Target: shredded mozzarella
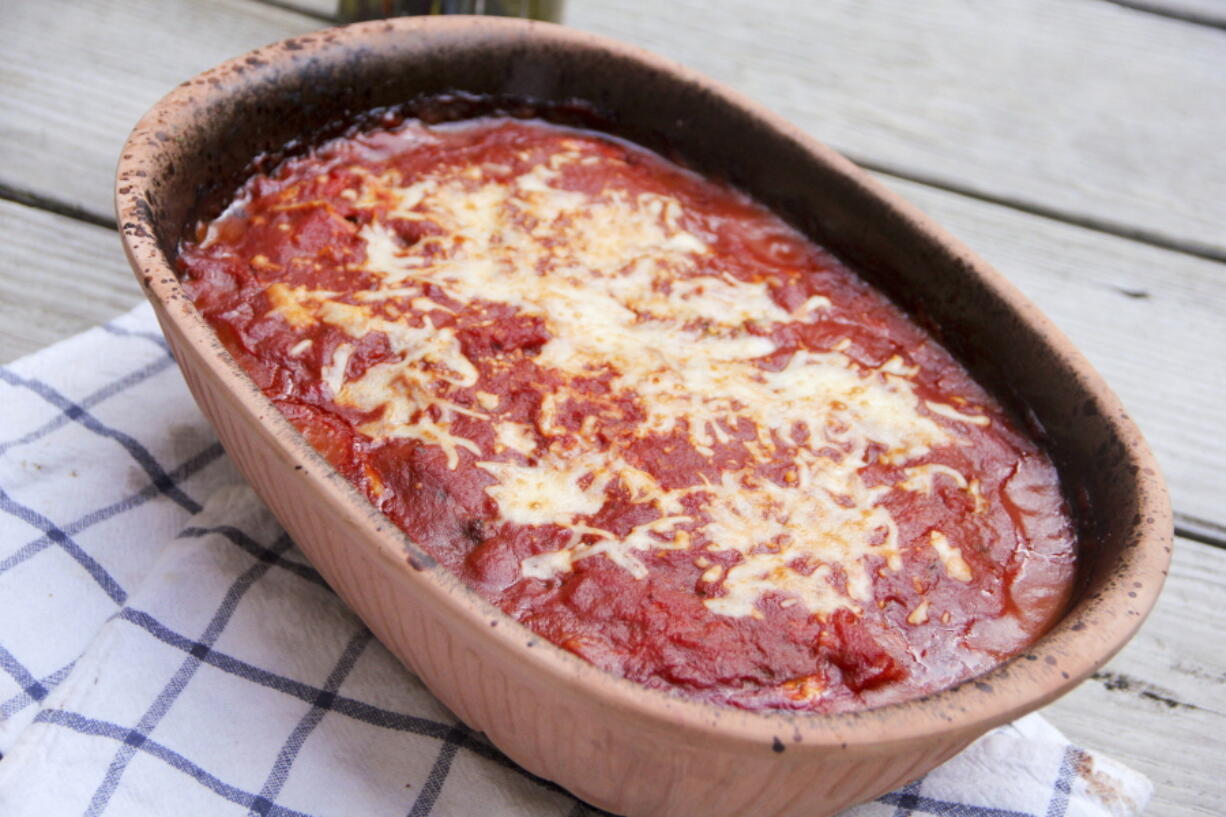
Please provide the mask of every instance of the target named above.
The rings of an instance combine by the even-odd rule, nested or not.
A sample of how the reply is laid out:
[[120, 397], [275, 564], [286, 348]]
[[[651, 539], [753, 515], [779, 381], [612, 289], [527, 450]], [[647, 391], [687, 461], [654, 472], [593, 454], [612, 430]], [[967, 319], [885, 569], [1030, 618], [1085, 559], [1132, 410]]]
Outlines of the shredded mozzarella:
[[[442, 168], [406, 186], [396, 172], [366, 176], [355, 205], [388, 210], [359, 231], [373, 288], [351, 294], [352, 304], [332, 294], [274, 284], [266, 290], [273, 312], [297, 328], [326, 323], [354, 340], [338, 346], [320, 374], [338, 403], [376, 415], [359, 429], [376, 440], [406, 438], [441, 447], [453, 469], [466, 451], [493, 482], [485, 490], [509, 524], [562, 526], [572, 534], [565, 548], [524, 559], [522, 576], [543, 581], [571, 570], [578, 561], [603, 555], [638, 579], [648, 575], [643, 553], [704, 543], [708, 552], [737, 558], [728, 568], [712, 563], [703, 578], [721, 589], [704, 603], [720, 616], [761, 616], [759, 606], [768, 595], [823, 616], [841, 608], [857, 611], [873, 600], [872, 571], [902, 569], [898, 527], [881, 499], [891, 486], [868, 485], [861, 474], [874, 460], [901, 466], [957, 438], [921, 410], [913, 379], [918, 371], [897, 356], [874, 368], [851, 359], [845, 342], [826, 352], [801, 351], [770, 367], [764, 360], [778, 351], [768, 329], [830, 307], [829, 298], [815, 294], [792, 312], [781, 307], [766, 283], [738, 279], [697, 263], [710, 251], [704, 239], [688, 228], [685, 210], [673, 196], [606, 189], [595, 195], [565, 189], [562, 167], [592, 158], [570, 149], [508, 180], [484, 182], [484, 168]], [[566, 385], [544, 393], [534, 426], [503, 421], [458, 403], [457, 392], [481, 386], [479, 372], [450, 328], [438, 328], [420, 313], [446, 308], [422, 294], [427, 283], [466, 309], [497, 303], [542, 320], [549, 336], [533, 362], [571, 380], [607, 374], [613, 395], [634, 402], [643, 416], [633, 437], [575, 449], [564, 446], [557, 411], [570, 394]], [[749, 453], [749, 465], [670, 491], [632, 462], [627, 447], [636, 438], [682, 434], [699, 454], [709, 458], [734, 441]], [[655, 510], [657, 517], [618, 537], [593, 523], [613, 487]], [[367, 367], [357, 379], [345, 377], [355, 342], [372, 333], [383, 334], [396, 359]], [[966, 477], [943, 465], [906, 467], [905, 490], [931, 492], [938, 473], [970, 491]], [[488, 452], [452, 426], [460, 413], [490, 420], [496, 445]], [[970, 569], [941, 533], [929, 539], [953, 579], [970, 581]], [[405, 247], [388, 221], [429, 221], [442, 232]], [[984, 425], [991, 421], [927, 400], [927, 412], [958, 422]], [[394, 299], [408, 300], [421, 323], [388, 319], [380, 306]], [[792, 463], [782, 483], [755, 469], [784, 456]], [[478, 389], [465, 400], [492, 413], [501, 403], [499, 396]], [[580, 436], [590, 440], [602, 419], [592, 414]], [[911, 615], [925, 620], [926, 605]]]

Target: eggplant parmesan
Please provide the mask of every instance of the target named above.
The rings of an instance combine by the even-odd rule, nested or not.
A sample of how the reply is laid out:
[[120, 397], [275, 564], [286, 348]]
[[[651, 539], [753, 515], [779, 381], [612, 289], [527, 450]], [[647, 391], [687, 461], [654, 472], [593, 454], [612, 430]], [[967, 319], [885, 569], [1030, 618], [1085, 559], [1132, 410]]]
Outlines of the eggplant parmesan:
[[397, 525], [485, 599], [560, 647], [620, 676], [702, 700], [750, 708], [843, 711], [919, 696], [983, 672], [1035, 640], [1061, 611], [1072, 582], [1076, 540], [1054, 467], [1039, 447], [934, 339], [839, 261], [740, 192], [611, 136], [528, 120], [490, 117], [432, 127], [413, 119], [333, 141], [249, 180], [226, 211], [180, 247], [179, 261], [188, 292], [239, 364], [322, 454]]

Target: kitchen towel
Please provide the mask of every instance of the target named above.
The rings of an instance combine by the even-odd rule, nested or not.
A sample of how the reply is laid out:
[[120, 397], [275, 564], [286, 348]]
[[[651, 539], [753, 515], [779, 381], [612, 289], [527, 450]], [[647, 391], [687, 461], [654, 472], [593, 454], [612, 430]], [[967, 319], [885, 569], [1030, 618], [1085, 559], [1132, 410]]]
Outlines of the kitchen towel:
[[[0, 813], [12, 817], [187, 815], [593, 815], [604, 813], [514, 765], [480, 734], [462, 725], [381, 646], [328, 588], [231, 465], [192, 401], [147, 306], [0, 369], [0, 796]], [[1039, 715], [1033, 714], [988, 734], [937, 770], [897, 791], [846, 811], [846, 817], [937, 815], [964, 817], [1103, 817], [1141, 814], [1153, 789], [1147, 778], [1089, 749], [1074, 746]]]

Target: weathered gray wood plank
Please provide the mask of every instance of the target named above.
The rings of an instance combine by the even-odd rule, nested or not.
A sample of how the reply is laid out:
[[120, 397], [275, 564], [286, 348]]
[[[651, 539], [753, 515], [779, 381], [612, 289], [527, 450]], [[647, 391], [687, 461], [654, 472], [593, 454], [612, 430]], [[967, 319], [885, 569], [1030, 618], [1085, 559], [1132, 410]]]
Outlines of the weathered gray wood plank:
[[1172, 252], [887, 177], [880, 179], [923, 209], [997, 267], [1039, 305], [1072, 339], [1115, 389], [1153, 447], [1166, 476], [1176, 511], [1187, 525], [1196, 527], [1189, 517], [1226, 525], [1226, 480], [1221, 463], [1226, 462], [1226, 302], [1226, 265]]
[[[1207, 24], [1226, 25], [1226, 4], [1219, 0], [1105, 0], [1132, 9], [1202, 21]], [[337, 0], [258, 0], [263, 2], [290, 8], [300, 9], [307, 13], [322, 17], [334, 18], [338, 7]], [[583, 3], [599, 2], [599, 0], [566, 0], [570, 8], [577, 8]]]
[[[756, 4], [750, 0], [599, 3], [585, 0], [567, 5], [567, 20], [573, 25], [646, 46], [737, 86], [830, 143], [872, 163], [994, 197], [1063, 212], [1226, 255], [1226, 162], [1217, 146], [1226, 127], [1226, 32], [1090, 1], [1015, 0], [988, 8], [961, 0]], [[27, 3], [10, 8], [0, 40], [6, 93], [0, 100], [0, 182], [53, 194], [101, 213], [109, 211], [109, 169], [127, 131], [147, 106], [182, 78], [248, 47], [322, 25], [312, 18], [261, 3], [221, 0], [205, 5], [184, 0], [118, 0], [109, 4]], [[34, 159], [50, 152], [61, 160], [52, 168], [38, 168]]]
[[143, 298], [123, 255], [117, 232], [7, 201], [0, 201], [0, 365], [108, 320], [136, 305]]
[[102, 215], [111, 215], [114, 168], [125, 138], [143, 113], [179, 82], [223, 60], [263, 44], [323, 26], [301, 14], [246, 0], [213, 0], [207, 4], [190, 0], [111, 0], [107, 3], [48, 1], [6, 4], [0, 35], [0, 144], [0, 184], [58, 199]]
[[297, 9], [314, 16], [335, 19], [339, 5], [338, 0], [258, 0], [258, 2], [270, 3], [288, 8]]
[[1098, 675], [1044, 710], [1044, 714], [1074, 741], [1103, 752], [1148, 775], [1155, 785], [1155, 795], [1147, 813], [1164, 817], [1213, 817], [1220, 814], [1226, 791], [1222, 778], [1226, 753], [1226, 648], [1226, 613], [1219, 600], [1226, 594], [1226, 551], [1187, 540], [1177, 540], [1171, 573], [1156, 609], [1133, 641]]
[[1093, 1], [1013, 0], [983, 5], [969, 0], [794, 2], [621, 0], [615, 3], [569, 2], [566, 23], [650, 48], [740, 89], [833, 146], [862, 160], [993, 197], [1171, 238], [1221, 254], [1226, 251], [1226, 161], [1220, 148], [1226, 122], [1226, 32]]

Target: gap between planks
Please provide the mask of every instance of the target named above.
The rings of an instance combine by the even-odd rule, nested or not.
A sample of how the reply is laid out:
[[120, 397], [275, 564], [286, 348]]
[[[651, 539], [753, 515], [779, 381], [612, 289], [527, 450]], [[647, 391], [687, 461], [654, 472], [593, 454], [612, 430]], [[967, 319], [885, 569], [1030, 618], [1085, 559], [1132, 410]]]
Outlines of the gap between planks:
[[93, 212], [79, 206], [28, 190], [21, 190], [0, 182], [0, 200], [7, 201], [33, 208], [111, 230], [118, 230], [118, 225], [115, 219]]
[[[1226, 262], [1226, 248], [1203, 242], [1175, 239], [1161, 232], [1131, 224], [1097, 217], [1065, 208], [1052, 207], [1019, 197], [1003, 195], [973, 188], [956, 180], [929, 175], [886, 162], [844, 151], [846, 156], [862, 167], [873, 171], [1033, 214], [1162, 248], [1211, 260]], [[1162, 5], [1161, 1], [1148, 3], [1125, 0], [1104, 0], [1109, 3], [1134, 10], [1219, 28], [1226, 28], [1226, 15], [1221, 21]], [[335, 16], [336, 3], [331, 0], [254, 0], [264, 4], [299, 12], [316, 20], [333, 23], [339, 22]]]
[[1121, 399], [1146, 436], [1162, 467], [1181, 526], [1199, 535], [1213, 535], [1207, 526], [1194, 523], [1226, 524], [1221, 505], [1221, 462], [1226, 460], [1226, 440], [1219, 431], [1226, 420], [1226, 323], [1219, 317], [1226, 312], [1226, 276], [1220, 263], [1178, 254], [997, 206], [886, 176], [881, 181], [914, 204], [976, 251], [1035, 302], [1090, 360]]
[[[1050, 212], [1079, 214], [1090, 222], [1161, 237], [1163, 244], [1226, 250], [1216, 211], [1226, 211], [1226, 165], [1215, 161], [1226, 111], [1226, 76], [1215, 68], [1226, 56], [1226, 35], [1214, 29], [1190, 25], [1097, 2], [1000, 1], [987, 7], [963, 1], [779, 3], [767, 9], [746, 0], [728, 2], [625, 0], [615, 4], [579, 3], [567, 7], [567, 23], [645, 47], [733, 86], [829, 144], [868, 162], [1004, 201], [1021, 201]], [[1209, 210], [1190, 213], [1211, 189]], [[1202, 82], [1215, 87], [1207, 98], [1195, 99]]]
[[143, 298], [126, 261], [114, 225], [98, 225], [11, 201], [0, 201], [0, 365], [105, 322], [137, 305]]
[[1219, 525], [1203, 520], [1181, 514], [1175, 513], [1174, 535], [1214, 547], [1226, 549], [1226, 529]]
[[[572, 1], [566, 17], [573, 26], [644, 46], [725, 81], [826, 141], [884, 167], [1007, 202], [1019, 202], [1202, 253], [1208, 248], [1226, 252], [1220, 224], [1226, 217], [1226, 166], [1214, 161], [1226, 119], [1226, 76], [1215, 69], [1226, 50], [1224, 33], [1090, 1], [1005, 0], [988, 15], [970, 2], [939, 0], [924, 4], [886, 3], [779, 4], [764, 10], [745, 0], [712, 5], [702, 0], [623, 0], [614, 4]], [[320, 27], [320, 18], [249, 0], [217, 0], [206, 9], [185, 0], [113, 0], [57, 16], [39, 4], [18, 4], [0, 35], [0, 51], [12, 50], [6, 95], [0, 96], [0, 116], [9, 126], [0, 149], [0, 178], [14, 187], [49, 193], [95, 213], [109, 209], [110, 167], [127, 130], [144, 110], [176, 82], [247, 47]], [[132, 31], [144, 42], [141, 60], [128, 60]], [[182, 29], [191, 29], [193, 48], [182, 48]], [[47, 154], [61, 157], [53, 168], [38, 164]]]
[[[1209, 245], [1196, 245], [1171, 241], [1162, 235], [1123, 225], [1100, 222], [1092, 218], [983, 193], [951, 183], [844, 154], [862, 168], [878, 174], [940, 190], [1036, 216], [1171, 251], [1209, 260], [1226, 263], [1226, 249], [1221, 250]], [[0, 182], [0, 199], [20, 203], [103, 227], [117, 228], [114, 219], [79, 206], [44, 194], [22, 189]], [[264, 4], [277, 5], [266, 0], [255, 0]]]
[[1214, 648], [1226, 623], [1219, 600], [1226, 591], [1226, 552], [1180, 538], [1175, 544], [1170, 574], [1156, 606], [1133, 640], [1097, 674], [1041, 712], [1073, 741], [1106, 754], [1149, 776], [1156, 790], [1148, 812], [1166, 817], [1209, 817], [1222, 793], [1220, 776], [1221, 760], [1226, 752], [1226, 652]]
[[1108, 3], [1132, 10], [1181, 21], [1186, 23], [1211, 27], [1226, 30], [1226, 8], [1220, 0], [1103, 0]]
[[1226, 263], [1226, 249], [1204, 243], [1173, 239], [1161, 233], [1122, 223], [1117, 223], [1012, 197], [997, 195], [968, 187], [955, 182], [892, 166], [844, 152], [845, 156], [861, 167], [878, 174], [944, 191], [1040, 217], [1162, 249], [1208, 260]]

